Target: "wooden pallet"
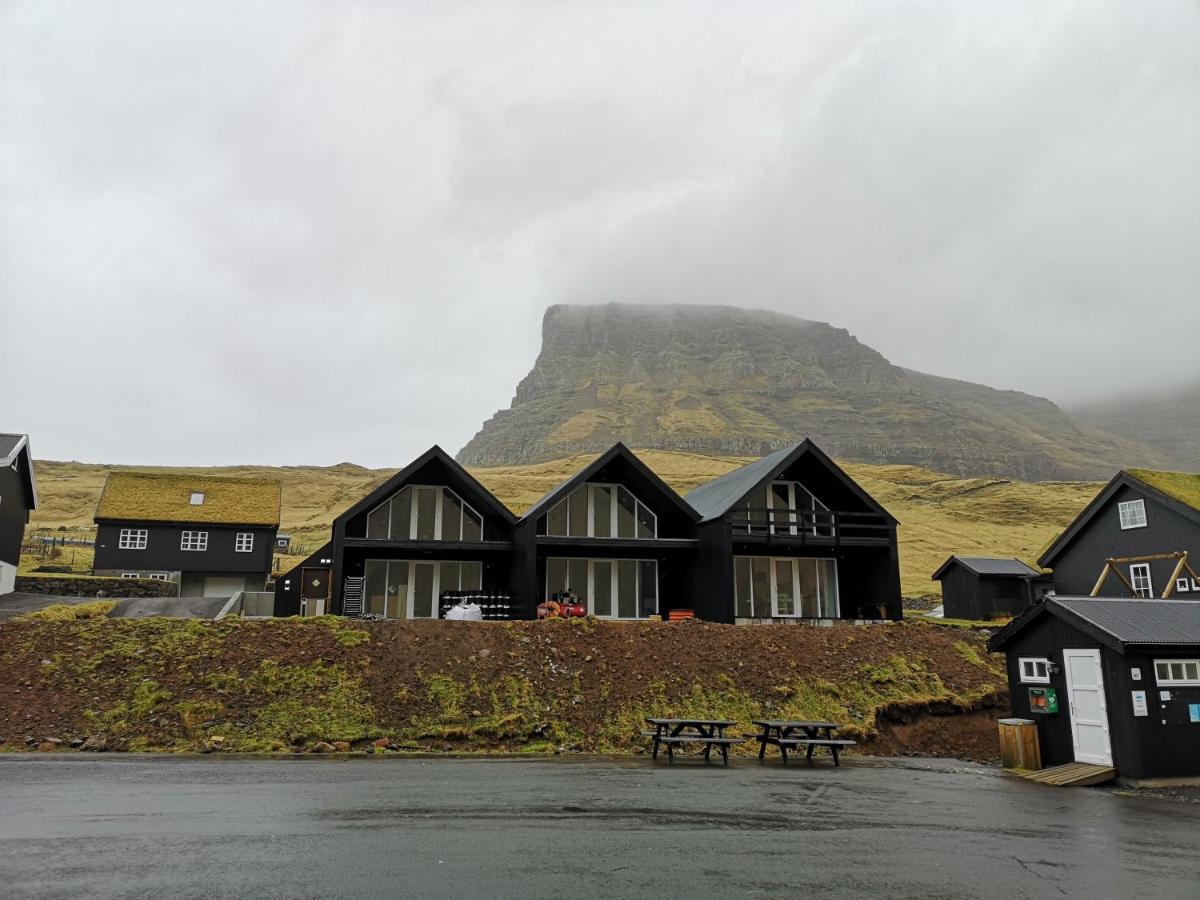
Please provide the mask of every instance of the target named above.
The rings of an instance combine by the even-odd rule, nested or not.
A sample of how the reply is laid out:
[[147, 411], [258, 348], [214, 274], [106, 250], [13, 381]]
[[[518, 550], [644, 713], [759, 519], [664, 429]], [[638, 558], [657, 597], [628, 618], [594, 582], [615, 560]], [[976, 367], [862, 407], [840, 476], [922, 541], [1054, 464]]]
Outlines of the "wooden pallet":
[[1111, 767], [1080, 763], [1070, 763], [1064, 765], [1033, 771], [1018, 772], [1021, 778], [1037, 782], [1057, 786], [1084, 786], [1100, 784], [1113, 780], [1116, 776], [1116, 770]]

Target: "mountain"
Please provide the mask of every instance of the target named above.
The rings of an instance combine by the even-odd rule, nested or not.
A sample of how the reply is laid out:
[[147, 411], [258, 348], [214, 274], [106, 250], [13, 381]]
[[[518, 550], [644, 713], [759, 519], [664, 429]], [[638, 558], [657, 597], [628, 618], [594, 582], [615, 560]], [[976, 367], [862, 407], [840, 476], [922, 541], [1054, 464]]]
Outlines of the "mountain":
[[1049, 400], [899, 368], [841, 328], [771, 312], [717, 306], [612, 304], [593, 306], [552, 305], [544, 315], [541, 351], [531, 371], [519, 384], [511, 407], [493, 415], [459, 453], [459, 460], [470, 465], [522, 464], [601, 450], [617, 439], [635, 447], [750, 456], [760, 455], [808, 436], [834, 457], [865, 462], [915, 464], [954, 474], [999, 476], [1026, 480], [1106, 478], [1122, 465], [1164, 466], [1168, 456], [1138, 440], [1079, 424]]
[[1138, 440], [1163, 453], [1168, 468], [1200, 473], [1200, 378], [1191, 383], [1156, 395], [1134, 395], [1072, 408], [1069, 413], [1079, 422], [1119, 435]]

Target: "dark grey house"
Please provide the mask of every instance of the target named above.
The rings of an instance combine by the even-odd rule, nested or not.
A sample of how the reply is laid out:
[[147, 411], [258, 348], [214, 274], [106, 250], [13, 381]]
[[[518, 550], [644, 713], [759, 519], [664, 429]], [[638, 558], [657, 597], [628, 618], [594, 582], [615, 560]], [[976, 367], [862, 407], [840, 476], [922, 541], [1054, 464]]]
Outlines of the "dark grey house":
[[144, 578], [177, 582], [180, 596], [228, 596], [240, 590], [262, 591], [270, 572], [280, 518], [281, 486], [276, 480], [127, 472], [109, 474], [95, 514], [97, 529], [93, 574], [132, 579]]
[[931, 577], [942, 585], [944, 615], [949, 618], [966, 619], [979, 621], [1019, 614], [1051, 588], [1051, 579], [1017, 559], [952, 555]]
[[0, 433], [0, 596], [14, 589], [24, 531], [31, 512], [37, 508], [36, 485], [28, 435]]
[[1033, 606], [990, 638], [988, 649], [1005, 654], [1013, 715], [1037, 721], [1043, 766], [1077, 762], [1116, 768], [1118, 775], [1133, 779], [1200, 776], [1200, 604], [1182, 601], [1050, 597]]
[[[1200, 475], [1134, 469], [1119, 472], [1067, 528], [1040, 556], [1037, 564], [1053, 571], [1054, 590], [1060, 595], [1091, 596], [1110, 559], [1118, 560], [1099, 590], [1099, 596], [1175, 597], [1179, 599], [1200, 598], [1200, 583], [1185, 569], [1180, 570], [1177, 554], [1187, 552], [1192, 568], [1200, 568]], [[1130, 560], [1135, 557], [1159, 557], [1154, 559]]]
[[444, 591], [506, 592], [512, 618], [533, 618], [538, 603], [567, 588], [575, 592], [591, 615], [636, 620], [682, 608], [715, 622], [901, 618], [896, 521], [817, 448], [805, 442], [735, 471], [682, 498], [620, 442], [540, 499], [518, 520], [489, 491], [440, 448], [433, 448], [335, 520], [330, 545], [275, 582], [277, 615], [321, 611], [353, 615], [365, 613], [391, 618], [437, 617]]
[[720, 621], [872, 620], [902, 618], [901, 592], [896, 519], [809, 440], [762, 458], [694, 489], [685, 498], [699, 515], [700, 552], [693, 573], [692, 590], [699, 616]]

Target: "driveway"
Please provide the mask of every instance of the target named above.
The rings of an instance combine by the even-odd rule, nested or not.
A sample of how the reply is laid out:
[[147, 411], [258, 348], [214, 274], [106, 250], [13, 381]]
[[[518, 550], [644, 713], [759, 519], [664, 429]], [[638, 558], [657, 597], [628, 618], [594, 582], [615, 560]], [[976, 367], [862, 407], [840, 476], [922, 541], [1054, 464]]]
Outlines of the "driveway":
[[604, 760], [175, 757], [0, 754], [0, 873], [6, 897], [467, 897], [503, 898], [690, 897], [886, 897], [890, 898], [1197, 897], [1200, 881], [1200, 803], [1091, 788], [1052, 788], [1021, 781], [989, 768], [950, 761], [858, 760], [839, 769], [740, 762], [730, 767]]
[[[118, 605], [109, 613], [110, 617], [135, 617], [158, 616], [213, 619], [230, 598], [202, 597], [198, 598], [104, 598], [118, 600]], [[21, 593], [0, 594], [0, 621], [55, 604], [76, 604], [93, 602], [96, 597], [61, 596]]]

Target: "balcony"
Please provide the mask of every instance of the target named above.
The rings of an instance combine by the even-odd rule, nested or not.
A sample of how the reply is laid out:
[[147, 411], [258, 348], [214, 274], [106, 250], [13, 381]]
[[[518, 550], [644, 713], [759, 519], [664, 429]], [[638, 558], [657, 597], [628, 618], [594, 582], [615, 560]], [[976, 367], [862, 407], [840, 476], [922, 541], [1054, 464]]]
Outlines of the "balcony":
[[756, 508], [744, 508], [733, 512], [728, 516], [734, 540], [799, 545], [839, 546], [844, 544], [887, 546], [890, 542], [893, 525], [884, 517], [876, 513], [821, 510], [803, 510]]

